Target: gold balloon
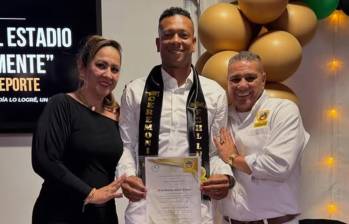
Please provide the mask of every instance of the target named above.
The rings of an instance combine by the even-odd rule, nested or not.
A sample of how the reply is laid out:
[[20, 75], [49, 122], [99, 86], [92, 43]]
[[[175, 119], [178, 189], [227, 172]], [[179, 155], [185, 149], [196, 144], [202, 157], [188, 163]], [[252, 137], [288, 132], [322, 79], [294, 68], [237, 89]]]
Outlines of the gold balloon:
[[310, 41], [313, 37], [315, 33], [317, 26], [317, 19], [316, 15], [313, 10], [304, 4], [290, 3], [284, 12], [279, 18], [268, 25], [269, 28], [275, 30], [283, 30], [288, 32], [295, 36], [301, 44], [303, 46]]
[[266, 92], [269, 97], [276, 98], [287, 99], [292, 101], [297, 104], [299, 103], [299, 99], [298, 98], [292, 90], [288, 87], [280, 83], [274, 82], [267, 82], [265, 88]]
[[227, 89], [227, 81], [228, 65], [230, 58], [238, 53], [239, 52], [233, 51], [222, 51], [215, 54], [209, 58], [204, 66], [202, 71], [202, 75], [206, 77], [214, 80], [220, 84], [226, 91]]
[[211, 53], [215, 53], [219, 51], [226, 50], [240, 51], [247, 49], [249, 43], [251, 38], [252, 33], [251, 29], [250, 24], [247, 20], [242, 14], [239, 10], [237, 6], [232, 4], [226, 3], [218, 3], [206, 9], [200, 17], [199, 20], [198, 31], [200, 40], [204, 47]]
[[212, 54], [206, 51], [206, 52], [203, 53], [198, 59], [196, 63], [195, 68], [198, 72], [199, 74], [202, 73], [202, 70], [204, 66], [207, 61], [212, 55]]
[[265, 24], [271, 22], [279, 17], [283, 12], [286, 8], [288, 1], [289, 0], [238, 0], [238, 3], [239, 7], [246, 17], [251, 21], [255, 23], [261, 24]]
[[264, 68], [266, 72], [268, 81], [284, 81], [296, 71], [300, 64], [302, 57], [302, 48], [300, 44], [296, 38], [288, 32], [282, 31], [273, 31], [265, 34], [256, 39], [250, 46], [249, 51], [253, 52], [257, 54], [261, 57]]

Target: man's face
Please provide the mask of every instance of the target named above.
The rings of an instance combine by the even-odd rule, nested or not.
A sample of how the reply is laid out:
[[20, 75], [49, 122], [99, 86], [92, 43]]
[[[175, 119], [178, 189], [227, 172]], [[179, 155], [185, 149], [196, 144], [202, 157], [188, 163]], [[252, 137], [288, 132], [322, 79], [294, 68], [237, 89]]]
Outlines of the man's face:
[[185, 67], [190, 66], [192, 54], [195, 50], [196, 39], [194, 36], [194, 30], [193, 25], [190, 19], [184, 16], [180, 15], [173, 16], [167, 17], [162, 20], [159, 25], [159, 36], [156, 40], [157, 49], [161, 56], [163, 68], [181, 68]]
[[228, 67], [228, 88], [229, 100], [235, 107], [238, 112], [245, 112], [250, 111], [262, 93], [264, 89], [266, 78], [265, 73], [259, 61], [249, 61], [243, 60], [235, 62]]

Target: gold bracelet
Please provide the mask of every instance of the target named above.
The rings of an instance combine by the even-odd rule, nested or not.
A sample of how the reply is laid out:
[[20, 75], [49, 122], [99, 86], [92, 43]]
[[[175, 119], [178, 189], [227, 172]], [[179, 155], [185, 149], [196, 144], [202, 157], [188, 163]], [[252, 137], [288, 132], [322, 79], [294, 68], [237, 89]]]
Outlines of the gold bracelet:
[[93, 200], [94, 194], [97, 189], [95, 188], [93, 188], [90, 192], [88, 196], [84, 199], [83, 207], [82, 208], [82, 212], [84, 212], [85, 208], [86, 205], [90, 203], [91, 200]]

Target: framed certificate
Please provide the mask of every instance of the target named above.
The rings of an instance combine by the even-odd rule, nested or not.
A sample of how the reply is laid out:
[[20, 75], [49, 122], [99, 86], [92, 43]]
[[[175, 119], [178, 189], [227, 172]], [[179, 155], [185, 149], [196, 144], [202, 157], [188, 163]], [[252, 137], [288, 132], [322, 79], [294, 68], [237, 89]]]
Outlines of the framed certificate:
[[180, 223], [197, 224], [201, 224], [201, 203], [200, 180], [200, 158], [195, 156], [191, 156], [187, 157], [145, 157], [145, 176], [147, 191], [146, 203], [147, 209], [147, 224], [176, 224]]

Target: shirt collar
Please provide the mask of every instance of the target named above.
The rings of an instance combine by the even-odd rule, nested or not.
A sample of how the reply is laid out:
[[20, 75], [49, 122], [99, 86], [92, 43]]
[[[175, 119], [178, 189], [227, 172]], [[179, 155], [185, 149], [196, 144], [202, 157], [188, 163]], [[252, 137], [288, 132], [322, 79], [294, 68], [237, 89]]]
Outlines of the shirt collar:
[[177, 82], [178, 81], [174, 78], [162, 68], [161, 69], [162, 77], [165, 89], [179, 89], [181, 88], [190, 89], [193, 83], [193, 71], [191, 68], [191, 71], [185, 82], [182, 86], [178, 86]]

